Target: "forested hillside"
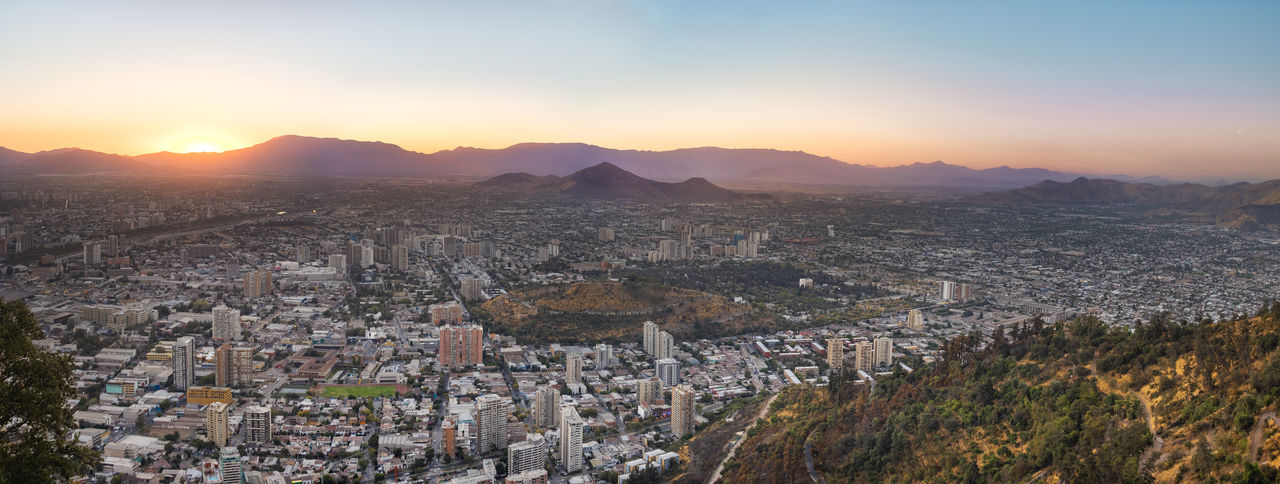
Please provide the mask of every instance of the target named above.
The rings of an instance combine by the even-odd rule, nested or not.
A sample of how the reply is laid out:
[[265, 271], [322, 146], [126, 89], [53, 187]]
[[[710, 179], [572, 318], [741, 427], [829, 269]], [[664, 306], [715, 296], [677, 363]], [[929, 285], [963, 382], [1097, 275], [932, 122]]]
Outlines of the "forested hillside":
[[792, 387], [775, 400], [767, 421], [754, 428], [725, 472], [726, 482], [814, 482], [806, 465], [806, 453], [811, 452], [814, 474], [827, 482], [1144, 482], [1274, 482], [1280, 478], [1280, 434], [1271, 420], [1280, 402], [1280, 304], [1269, 304], [1254, 316], [1219, 322], [1178, 320], [1167, 313], [1135, 328], [1110, 328], [1092, 317], [1048, 326], [1038, 321], [994, 334], [988, 345], [975, 334], [950, 341], [940, 362], [881, 378], [872, 391], [848, 378], [836, 378], [828, 388]]

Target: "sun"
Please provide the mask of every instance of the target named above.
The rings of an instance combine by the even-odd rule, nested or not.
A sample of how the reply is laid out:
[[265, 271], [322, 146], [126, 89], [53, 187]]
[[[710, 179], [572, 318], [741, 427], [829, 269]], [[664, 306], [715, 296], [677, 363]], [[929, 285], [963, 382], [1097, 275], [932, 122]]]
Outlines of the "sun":
[[222, 152], [232, 148], [234, 144], [218, 136], [204, 133], [185, 135], [172, 140], [167, 145], [166, 150], [177, 153], [207, 153]]

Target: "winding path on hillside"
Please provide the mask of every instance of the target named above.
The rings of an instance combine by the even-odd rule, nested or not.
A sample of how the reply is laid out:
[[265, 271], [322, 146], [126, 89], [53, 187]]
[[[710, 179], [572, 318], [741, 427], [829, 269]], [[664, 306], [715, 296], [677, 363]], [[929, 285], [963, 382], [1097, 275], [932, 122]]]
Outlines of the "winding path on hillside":
[[811, 441], [812, 433], [810, 433], [805, 442], [805, 458], [807, 470], [811, 478], [815, 484], [827, 484], [824, 478], [820, 474], [816, 472], [811, 449]]
[[[1145, 395], [1138, 392], [1130, 391], [1121, 392], [1126, 396], [1138, 399], [1142, 405], [1144, 418], [1149, 431], [1153, 438], [1153, 442], [1141, 455], [1138, 462], [1138, 468], [1143, 469], [1152, 456], [1159, 454], [1160, 458], [1157, 463], [1163, 460], [1166, 456], [1162, 453], [1164, 444], [1163, 438], [1159, 436], [1154, 420], [1149, 398]], [[1042, 479], [1049, 469], [1047, 468], [1039, 471], [1032, 476], [1027, 482], [1035, 482]], [[1097, 377], [1096, 362], [1092, 362], [1087, 366], [1096, 380]]]
[[[1163, 461], [1166, 456], [1162, 454], [1164, 443], [1163, 439], [1158, 433], [1152, 413], [1150, 400], [1146, 395], [1135, 391], [1124, 390], [1121, 393], [1129, 397], [1138, 399], [1142, 406], [1144, 419], [1153, 438], [1153, 442], [1141, 455], [1138, 462], [1138, 468], [1142, 469], [1146, 468], [1147, 462], [1154, 456], [1158, 454], [1161, 456], [1156, 463]], [[1098, 372], [1096, 368], [1096, 361], [1092, 361], [1088, 366], [1092, 376], [1098, 380]]]
[[742, 431], [742, 437], [738, 439], [728, 453], [719, 463], [707, 481], [707, 484], [713, 484], [719, 481], [725, 464], [735, 455], [736, 451], [747, 438], [747, 433], [759, 423], [766, 415], [771, 405], [780, 394], [774, 394], [769, 397], [755, 417], [751, 424]]
[[1143, 452], [1138, 462], [1138, 469], [1144, 469], [1147, 463], [1153, 455], [1160, 454], [1161, 458], [1156, 462], [1163, 461], [1164, 455], [1162, 454], [1164, 442], [1157, 432], [1152, 414], [1151, 407], [1149, 400], [1145, 395], [1135, 392], [1127, 392], [1139, 399], [1142, 405], [1144, 416], [1150, 432], [1153, 437], [1153, 441], [1151, 446]]
[[1277, 420], [1277, 414], [1274, 412], [1268, 412], [1259, 416], [1250, 435], [1248, 450], [1248, 460], [1256, 464], [1259, 458], [1259, 452], [1265, 436], [1266, 422], [1269, 421], [1274, 425], [1280, 425], [1280, 420]]

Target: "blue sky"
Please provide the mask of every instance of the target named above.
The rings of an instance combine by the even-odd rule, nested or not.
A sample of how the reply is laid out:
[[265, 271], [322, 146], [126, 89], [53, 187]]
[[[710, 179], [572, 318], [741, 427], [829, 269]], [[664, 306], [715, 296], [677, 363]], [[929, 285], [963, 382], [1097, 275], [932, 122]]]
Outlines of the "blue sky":
[[0, 10], [0, 146], [32, 151], [71, 145], [130, 154], [195, 146], [235, 149], [286, 133], [388, 141], [422, 152], [465, 145], [499, 147], [523, 141], [579, 141], [621, 148], [663, 149], [708, 145], [806, 150], [851, 162], [887, 165], [938, 160], [975, 166], [1040, 166], [1081, 172], [1210, 176], [1280, 176], [1280, 2], [381, 2], [2, 2]]

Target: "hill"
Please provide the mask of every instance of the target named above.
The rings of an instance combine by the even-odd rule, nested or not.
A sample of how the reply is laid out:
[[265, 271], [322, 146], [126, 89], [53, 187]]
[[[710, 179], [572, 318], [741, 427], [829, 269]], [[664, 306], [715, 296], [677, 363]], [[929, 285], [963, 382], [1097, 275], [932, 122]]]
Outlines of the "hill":
[[726, 202], [741, 198], [737, 194], [715, 185], [703, 178], [694, 178], [678, 183], [660, 182], [643, 178], [607, 162], [603, 162], [594, 166], [580, 170], [564, 178], [551, 176], [539, 177], [525, 173], [506, 174], [480, 182], [475, 186], [500, 191], [511, 191], [574, 198], [612, 200], [628, 199], [633, 200], [704, 202]]
[[15, 164], [31, 156], [31, 154], [0, 147], [0, 167]]
[[[143, 169], [157, 167], [212, 174], [287, 174], [351, 176], [488, 177], [506, 173], [526, 173], [535, 176], [564, 176], [606, 162], [644, 178], [661, 181], [677, 181], [692, 178], [763, 185], [890, 186], [942, 186], [954, 188], [1018, 188], [1042, 181], [1068, 182], [1080, 175], [1038, 168], [1014, 168], [1003, 166], [981, 170], [939, 161], [892, 166], [861, 165], [799, 151], [710, 147], [685, 148], [662, 151], [615, 149], [580, 143], [521, 143], [498, 149], [463, 147], [429, 153], [415, 152], [390, 143], [284, 135], [250, 147], [218, 153], [182, 153], [160, 152], [129, 157], [143, 164]], [[35, 155], [0, 148], [0, 170], [10, 171]], [[1108, 176], [1122, 182], [1164, 184], [1170, 181], [1157, 177], [1137, 178], [1122, 176]], [[56, 164], [48, 171], [33, 165], [24, 171], [32, 173], [56, 172]]]
[[1280, 431], [1268, 422], [1280, 405], [1280, 304], [1271, 304], [1254, 316], [1219, 322], [1179, 322], [1166, 313], [1134, 328], [1108, 327], [1092, 317], [1048, 326], [1038, 321], [998, 333], [984, 346], [980, 335], [961, 336], [947, 343], [940, 361], [879, 378], [873, 391], [847, 377], [835, 378], [827, 388], [790, 387], [777, 398], [766, 420], [749, 432], [736, 458], [725, 467], [726, 482], [811, 482], [808, 465], [828, 482], [1144, 482], [1153, 478], [1158, 482], [1273, 482], [1280, 477]]
[[961, 201], [980, 204], [1029, 204], [1062, 205], [1096, 204], [1103, 205], [1123, 205], [1145, 208], [1171, 209], [1207, 215], [1220, 224], [1243, 227], [1280, 225], [1280, 179], [1257, 183], [1239, 183], [1221, 186], [1190, 184], [1157, 185], [1146, 183], [1132, 183], [1103, 179], [1089, 179], [1081, 177], [1068, 183], [1046, 181], [1030, 186], [1008, 191], [967, 197]]
[[759, 183], [777, 183], [823, 185], [932, 185], [962, 187], [1017, 187], [1047, 179], [1069, 180], [1075, 176], [1037, 168], [1021, 169], [1002, 167], [980, 170], [942, 162], [920, 163], [895, 167], [881, 167], [853, 164], [804, 152], [767, 149], [732, 149], [716, 147], [685, 148], [666, 151], [620, 150], [579, 143], [522, 143], [501, 149], [460, 148], [432, 153], [433, 157], [457, 163], [468, 163], [501, 173], [514, 172], [561, 176], [605, 162], [645, 178], [668, 181], [692, 178]]
[[287, 135], [274, 138], [266, 142], [245, 148], [218, 153], [187, 153], [183, 154], [164, 152], [137, 156], [138, 160], [157, 166], [216, 173], [251, 174], [284, 174], [370, 176], [441, 176], [478, 175], [486, 172], [471, 165], [444, 162], [426, 154], [410, 151], [390, 143], [360, 141]]
[[127, 156], [104, 153], [76, 148], [66, 148], [35, 153], [24, 157], [13, 156], [19, 152], [8, 151], [6, 158], [16, 158], [5, 165], [6, 171], [35, 174], [57, 174], [61, 175], [74, 174], [115, 173], [139, 173], [148, 169], [147, 165]]
[[[414, 152], [389, 143], [285, 135], [246, 148], [217, 153], [182, 153], [160, 152], [127, 157], [140, 163], [141, 169], [162, 168], [209, 174], [283, 174], [355, 176], [475, 177], [521, 172], [537, 176], [564, 176], [606, 162], [644, 178], [662, 181], [675, 181], [697, 178], [719, 181], [731, 180], [756, 184], [863, 185], [921, 185], [1004, 188], [1021, 186], [1047, 179], [1067, 181], [1076, 176], [1042, 169], [1018, 169], [1003, 167], [980, 170], [939, 162], [883, 167], [852, 164], [831, 158], [797, 151], [703, 147], [658, 151], [614, 149], [581, 143], [522, 143], [499, 149], [461, 147], [429, 153]], [[0, 151], [0, 170], [10, 171], [35, 155], [8, 150]], [[55, 173], [58, 167], [31, 165], [22, 171], [30, 173]], [[137, 165], [122, 164], [130, 171]]]

